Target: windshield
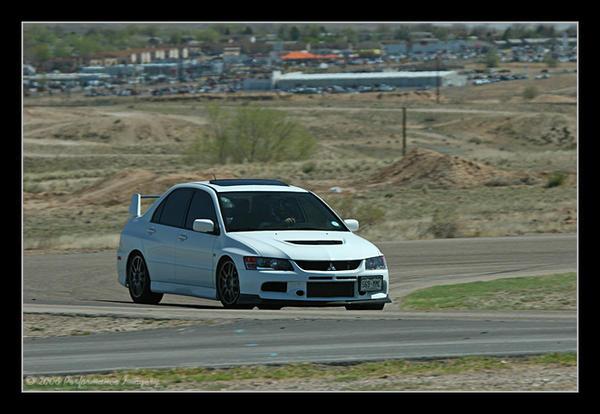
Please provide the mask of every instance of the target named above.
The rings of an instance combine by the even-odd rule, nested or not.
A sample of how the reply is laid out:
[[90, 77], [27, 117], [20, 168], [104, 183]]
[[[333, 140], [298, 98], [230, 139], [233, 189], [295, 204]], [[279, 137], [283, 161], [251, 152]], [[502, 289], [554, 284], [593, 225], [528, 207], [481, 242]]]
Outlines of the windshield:
[[312, 230], [335, 231], [348, 231], [346, 227], [324, 203], [311, 193], [279, 192], [228, 192], [219, 194], [219, 202], [227, 232], [246, 231], [275, 230]]

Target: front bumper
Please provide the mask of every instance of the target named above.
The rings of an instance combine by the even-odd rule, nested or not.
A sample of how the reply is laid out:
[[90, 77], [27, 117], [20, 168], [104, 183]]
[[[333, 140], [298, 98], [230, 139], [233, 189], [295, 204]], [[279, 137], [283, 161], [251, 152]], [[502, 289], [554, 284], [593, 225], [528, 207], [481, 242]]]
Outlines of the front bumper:
[[301, 307], [328, 307], [350, 305], [373, 304], [379, 304], [392, 303], [391, 299], [387, 296], [383, 299], [353, 300], [337, 300], [333, 301], [329, 300], [300, 300], [278, 299], [264, 299], [257, 295], [241, 294], [238, 303], [244, 305], [275, 305]]
[[[243, 263], [236, 263], [240, 278], [240, 288], [242, 296], [247, 304], [270, 303], [277, 303], [296, 304], [293, 306], [338, 306], [347, 304], [376, 303], [389, 303], [389, 282], [388, 269], [366, 270], [363, 262], [357, 269], [340, 271], [314, 271], [304, 270], [292, 261], [294, 271], [254, 270], [246, 270]], [[383, 287], [381, 291], [373, 292], [360, 292], [358, 279], [363, 276], [381, 276], [383, 281]], [[344, 292], [341, 297], [327, 294], [327, 285], [332, 286], [338, 284], [353, 285], [348, 289], [331, 289], [337, 292]], [[283, 288], [276, 291], [265, 290], [265, 284], [278, 284]], [[310, 291], [318, 284], [322, 284], [323, 288], [318, 290], [323, 294], [311, 295]]]

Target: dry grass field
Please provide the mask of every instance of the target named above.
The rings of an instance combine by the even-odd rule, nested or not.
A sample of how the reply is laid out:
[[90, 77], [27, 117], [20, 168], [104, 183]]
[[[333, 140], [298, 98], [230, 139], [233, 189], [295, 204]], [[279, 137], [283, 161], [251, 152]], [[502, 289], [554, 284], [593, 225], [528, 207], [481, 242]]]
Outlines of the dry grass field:
[[[131, 193], [160, 193], [176, 182], [232, 177], [276, 178], [316, 191], [344, 215], [361, 220], [361, 234], [375, 241], [427, 238], [493, 236], [576, 231], [577, 182], [576, 73], [564, 65], [551, 71], [550, 79], [532, 79], [539, 69], [530, 70], [530, 79], [477, 86], [443, 89], [439, 105], [431, 91], [300, 96], [242, 93], [208, 97], [192, 96], [149, 98], [26, 98], [24, 109], [24, 249], [100, 249], [117, 247], [119, 232], [126, 220]], [[216, 102], [226, 108], [250, 104], [283, 110], [307, 128], [318, 140], [318, 151], [312, 159], [268, 164], [203, 165], [188, 160], [189, 147], [207, 125], [207, 104]], [[402, 156], [402, 106], [407, 106], [408, 154]], [[521, 96], [525, 87], [535, 85], [539, 92], [537, 97], [528, 101]], [[330, 187], [341, 187], [342, 193], [331, 192]]]

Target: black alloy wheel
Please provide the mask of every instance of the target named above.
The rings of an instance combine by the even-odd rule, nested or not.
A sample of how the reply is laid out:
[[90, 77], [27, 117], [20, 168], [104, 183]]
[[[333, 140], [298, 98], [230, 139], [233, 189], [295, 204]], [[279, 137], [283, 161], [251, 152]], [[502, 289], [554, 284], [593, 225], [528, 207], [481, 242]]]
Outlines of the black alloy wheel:
[[127, 276], [129, 292], [132, 299], [135, 303], [150, 304], [158, 304], [161, 300], [164, 294], [160, 293], [155, 293], [150, 290], [150, 276], [144, 259], [142, 255], [136, 252], [130, 259], [127, 268]]

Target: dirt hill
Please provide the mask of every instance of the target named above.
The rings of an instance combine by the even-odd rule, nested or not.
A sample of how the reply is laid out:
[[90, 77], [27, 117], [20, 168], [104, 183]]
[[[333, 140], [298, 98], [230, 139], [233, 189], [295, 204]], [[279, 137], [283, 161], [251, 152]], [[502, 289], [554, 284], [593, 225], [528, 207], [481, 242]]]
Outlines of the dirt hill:
[[166, 143], [190, 140], [197, 135], [201, 127], [201, 123], [195, 119], [151, 113], [133, 112], [104, 112], [97, 110], [89, 110], [83, 114], [81, 110], [72, 110], [68, 108], [28, 108], [25, 112], [25, 127], [26, 137], [31, 139], [42, 138], [124, 144], [144, 142]]
[[565, 116], [544, 114], [539, 114], [515, 117], [501, 123], [490, 131], [500, 137], [509, 138], [516, 142], [538, 146], [550, 146], [556, 148], [573, 148], [576, 144], [576, 126], [572, 119]]
[[528, 182], [530, 178], [499, 170], [491, 166], [464, 159], [457, 156], [452, 156], [421, 148], [415, 148], [407, 153], [402, 159], [382, 169], [368, 180], [373, 184], [389, 184], [402, 186], [406, 185], [425, 184], [434, 188], [465, 188], [483, 185], [508, 185]]
[[108, 206], [122, 204], [128, 204], [133, 193], [150, 194], [161, 194], [174, 184], [195, 181], [203, 181], [213, 179], [213, 171], [220, 178], [236, 178], [233, 174], [220, 168], [219, 171], [207, 170], [200, 172], [159, 174], [146, 170], [126, 170], [112, 175], [90, 186], [64, 197], [63, 202], [70, 205], [97, 205]]

